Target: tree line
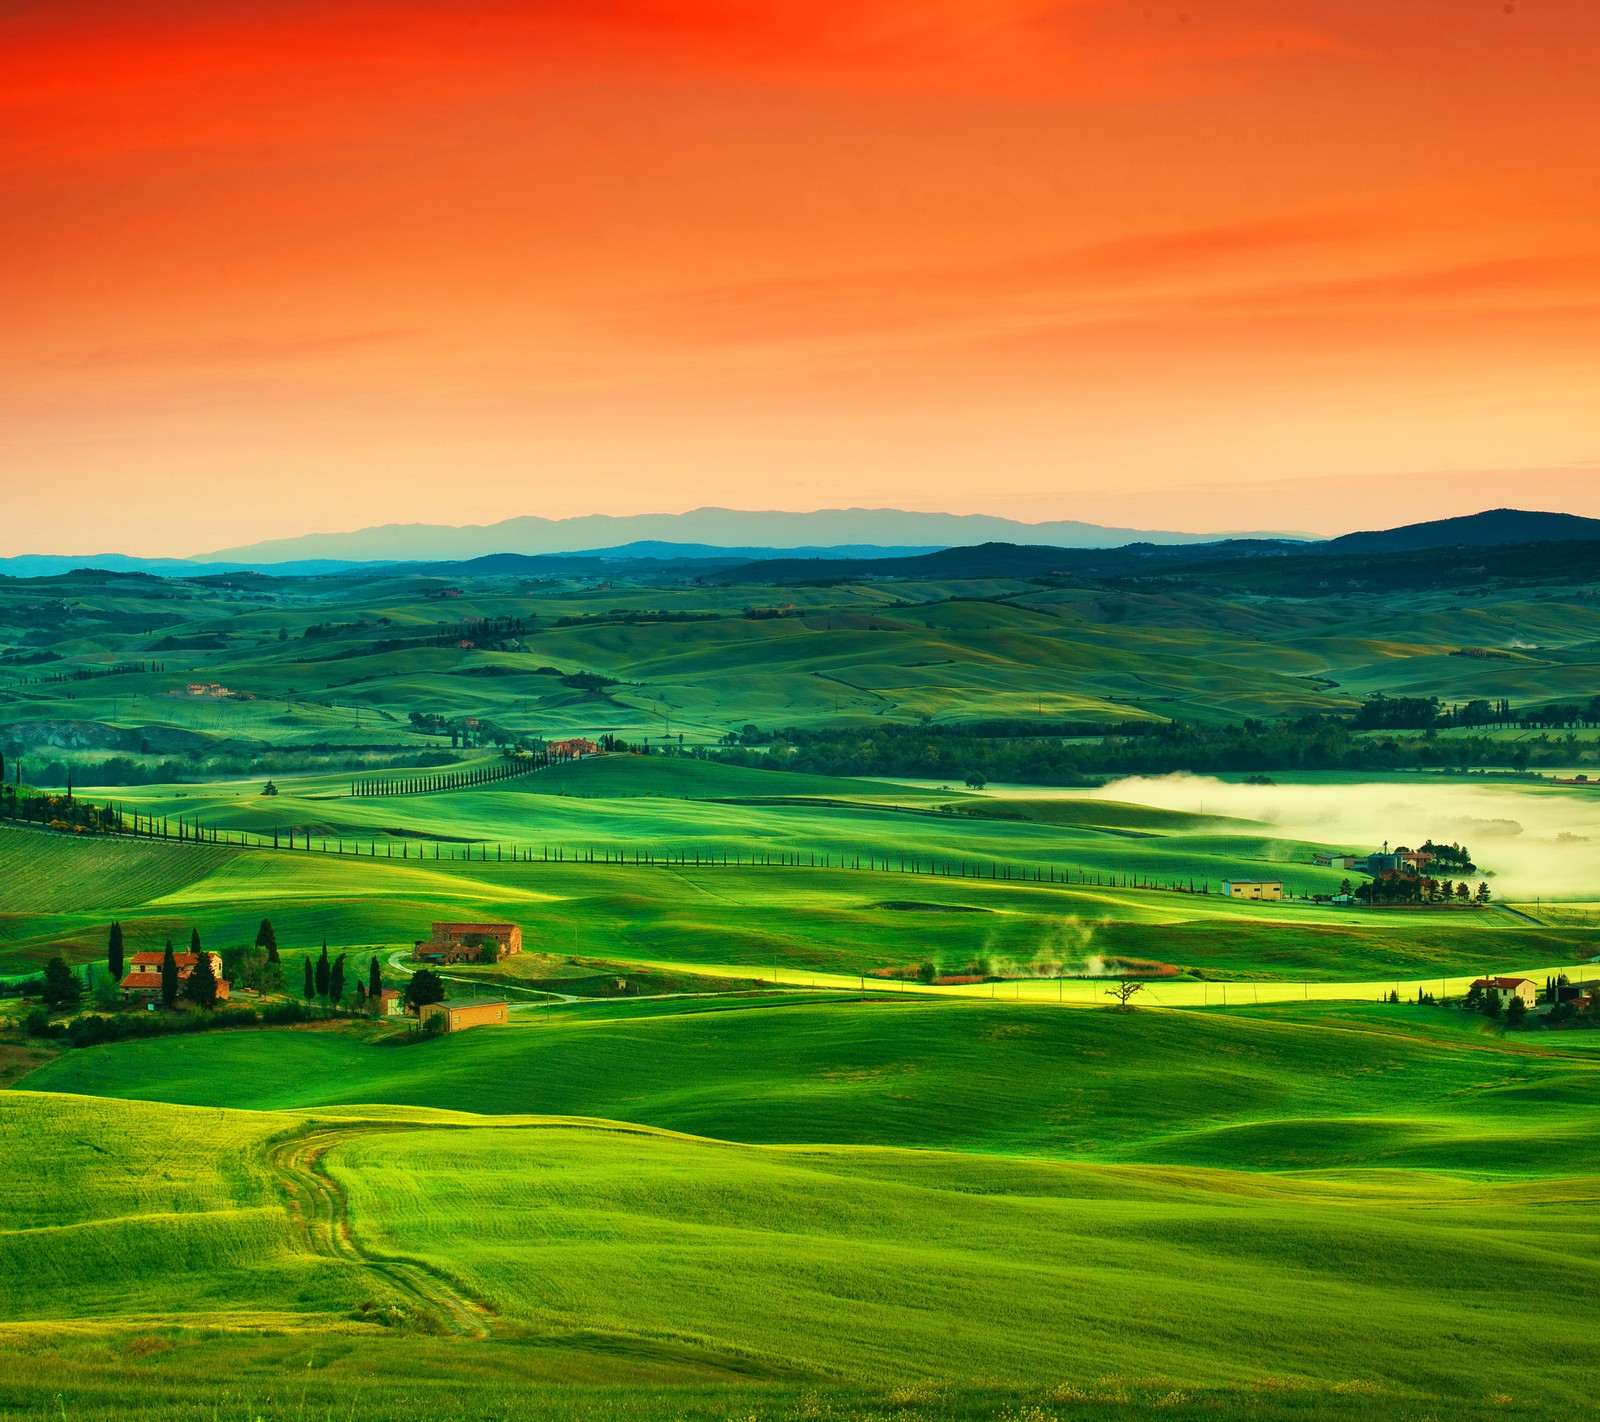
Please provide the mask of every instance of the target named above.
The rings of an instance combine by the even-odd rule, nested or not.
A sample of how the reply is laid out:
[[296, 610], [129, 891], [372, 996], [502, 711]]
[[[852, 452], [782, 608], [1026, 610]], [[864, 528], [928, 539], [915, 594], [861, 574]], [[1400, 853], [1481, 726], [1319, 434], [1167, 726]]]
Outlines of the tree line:
[[1574, 746], [1564, 739], [1509, 745], [1486, 737], [1389, 737], [1361, 735], [1350, 719], [1315, 714], [1277, 720], [1250, 719], [1223, 726], [1182, 722], [1125, 723], [1089, 739], [1034, 735], [984, 737], [961, 725], [895, 724], [845, 728], [793, 727], [765, 734], [748, 727], [732, 734], [737, 743], [685, 752], [722, 763], [829, 776], [901, 776], [958, 782], [968, 778], [1074, 787], [1097, 786], [1107, 777], [1137, 774], [1448, 769], [1479, 765], [1571, 765]]
[[475, 787], [534, 772], [545, 768], [558, 758], [543, 750], [519, 755], [508, 755], [497, 761], [461, 770], [418, 777], [351, 782], [350, 798], [421, 794]]

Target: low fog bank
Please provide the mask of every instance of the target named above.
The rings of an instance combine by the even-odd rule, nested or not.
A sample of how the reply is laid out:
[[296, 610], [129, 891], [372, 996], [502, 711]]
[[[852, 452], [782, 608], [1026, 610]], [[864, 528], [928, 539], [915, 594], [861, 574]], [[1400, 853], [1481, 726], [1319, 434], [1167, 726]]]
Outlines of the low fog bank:
[[1091, 798], [1256, 821], [1285, 837], [1307, 840], [1337, 850], [1376, 851], [1384, 842], [1415, 847], [1428, 839], [1465, 844], [1487, 876], [1498, 898], [1516, 900], [1539, 898], [1600, 899], [1600, 790], [1563, 790], [1520, 783], [1474, 784], [1445, 780], [1401, 784], [1385, 782], [1315, 786], [1234, 784], [1205, 776], [1179, 775], [1123, 778], [1087, 795]]

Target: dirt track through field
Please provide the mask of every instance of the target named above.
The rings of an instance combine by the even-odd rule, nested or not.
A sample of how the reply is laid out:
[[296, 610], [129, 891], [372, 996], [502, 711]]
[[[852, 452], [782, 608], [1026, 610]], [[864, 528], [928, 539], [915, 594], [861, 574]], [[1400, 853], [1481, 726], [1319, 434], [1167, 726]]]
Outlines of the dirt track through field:
[[378, 1254], [360, 1242], [351, 1227], [347, 1196], [323, 1164], [327, 1151], [357, 1135], [373, 1132], [415, 1129], [407, 1123], [355, 1122], [336, 1124], [319, 1123], [269, 1145], [264, 1160], [284, 1184], [289, 1212], [299, 1225], [309, 1252], [369, 1269], [401, 1294], [409, 1308], [447, 1331], [464, 1337], [488, 1338], [492, 1314], [486, 1305], [468, 1297], [444, 1272], [417, 1260]]

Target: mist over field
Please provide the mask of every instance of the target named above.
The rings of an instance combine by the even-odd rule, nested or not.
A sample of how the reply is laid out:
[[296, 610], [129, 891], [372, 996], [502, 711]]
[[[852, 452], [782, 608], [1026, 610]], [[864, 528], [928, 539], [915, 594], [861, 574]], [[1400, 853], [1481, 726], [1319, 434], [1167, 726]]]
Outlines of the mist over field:
[[1427, 839], [1466, 844], [1499, 899], [1542, 898], [1592, 899], [1596, 846], [1600, 841], [1600, 792], [1562, 789], [1518, 783], [1468, 784], [1452, 781], [1308, 786], [1288, 784], [1260, 785], [1232, 783], [1208, 776], [1173, 775], [1119, 779], [1092, 793], [1091, 798], [1247, 820], [1270, 826], [1278, 835], [1363, 853], [1385, 843], [1415, 847]]

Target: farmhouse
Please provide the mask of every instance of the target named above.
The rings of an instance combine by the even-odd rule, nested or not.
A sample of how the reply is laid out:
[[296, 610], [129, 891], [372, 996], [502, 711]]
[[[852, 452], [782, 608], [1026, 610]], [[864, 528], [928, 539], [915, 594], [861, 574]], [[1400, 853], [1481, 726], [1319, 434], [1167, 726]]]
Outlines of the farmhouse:
[[391, 1017], [403, 1015], [404, 1010], [404, 1002], [402, 994], [397, 989], [382, 989], [377, 998], [377, 1015], [381, 1017]]
[[1364, 858], [1354, 861], [1352, 868], [1376, 877], [1389, 872], [1414, 877], [1424, 872], [1432, 861], [1434, 856], [1426, 852], [1401, 849], [1390, 852], [1386, 845], [1382, 852], [1369, 854]]
[[443, 1032], [455, 1032], [481, 1025], [503, 1025], [506, 1021], [508, 1004], [505, 1000], [482, 996], [425, 1004], [419, 1012], [420, 1023], [425, 1027], [434, 1016], [441, 1018]]
[[1485, 977], [1474, 981], [1471, 986], [1483, 992], [1493, 989], [1502, 994], [1519, 998], [1530, 1008], [1536, 1004], [1538, 997], [1538, 990], [1536, 985], [1531, 979], [1518, 977]]
[[[126, 998], [131, 1001], [154, 1001], [161, 996], [161, 976], [164, 954], [160, 952], [137, 952], [132, 955], [128, 971], [120, 984]], [[222, 975], [222, 962], [219, 954], [210, 951], [207, 955], [217, 982], [217, 999], [222, 1000], [230, 997], [230, 984]], [[198, 955], [186, 952], [174, 954], [180, 989], [198, 963]]]
[[443, 964], [479, 961], [483, 955], [479, 940], [487, 940], [495, 944], [497, 960], [522, 952], [522, 934], [519, 926], [505, 923], [435, 922], [431, 926], [431, 938], [415, 944], [414, 957], [420, 961]]
[[547, 743], [547, 749], [550, 754], [557, 757], [575, 758], [599, 753], [600, 747], [596, 742], [582, 738], [570, 738]]
[[1227, 898], [1266, 901], [1281, 901], [1284, 897], [1284, 885], [1282, 881], [1248, 880], [1229, 880], [1223, 882], [1223, 893]]
[[1312, 862], [1318, 866], [1340, 870], [1348, 870], [1357, 868], [1360, 862], [1359, 856], [1353, 853], [1340, 853], [1321, 851], [1314, 854]]

